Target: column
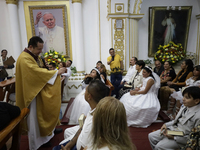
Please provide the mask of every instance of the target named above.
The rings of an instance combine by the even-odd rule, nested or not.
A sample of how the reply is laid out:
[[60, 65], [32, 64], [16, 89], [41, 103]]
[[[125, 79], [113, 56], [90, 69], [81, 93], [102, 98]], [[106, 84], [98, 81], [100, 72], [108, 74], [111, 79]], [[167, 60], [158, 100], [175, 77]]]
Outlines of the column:
[[133, 56], [138, 58], [138, 45], [139, 43], [138, 38], [139, 40], [138, 36], [139, 38], [138, 31], [138, 20], [136, 19], [130, 19], [129, 22], [130, 20], [129, 28], [129, 32], [130, 36], [129, 41], [130, 46], [129, 44], [130, 48], [129, 46], [130, 50], [129, 48], [130, 52], [130, 58], [133, 57]]
[[75, 31], [75, 45], [76, 43], [75, 52], [75, 59], [77, 66], [76, 65], [77, 71], [78, 73], [86, 71], [85, 70], [85, 60], [83, 40], [83, 29], [82, 12], [82, 0], [72, 0], [73, 6], [74, 23], [75, 29], [74, 27]]
[[18, 8], [17, 3], [18, 5], [18, 0], [6, 0], [7, 6], [8, 6], [9, 18], [10, 23], [11, 39], [12, 46], [13, 56], [16, 61], [22, 50], [21, 47], [21, 41], [20, 30], [19, 23], [18, 12]]
[[196, 65], [199, 65], [199, 58], [200, 60], [199, 55], [200, 51], [199, 53], [200, 49], [200, 14], [198, 15], [196, 15], [197, 21], [198, 21], [197, 24], [198, 22], [197, 29], [197, 39], [196, 52]]

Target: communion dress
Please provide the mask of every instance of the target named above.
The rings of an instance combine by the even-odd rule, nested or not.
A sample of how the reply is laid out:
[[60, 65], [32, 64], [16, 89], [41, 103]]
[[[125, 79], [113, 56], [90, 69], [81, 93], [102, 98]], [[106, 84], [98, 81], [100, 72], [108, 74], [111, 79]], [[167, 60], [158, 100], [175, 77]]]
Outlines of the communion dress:
[[[149, 79], [153, 79], [154, 81], [154, 83], [146, 94], [130, 95], [130, 92], [124, 94], [120, 100], [124, 105], [126, 112], [128, 126], [139, 127], [145, 128], [147, 127], [157, 120], [157, 117], [160, 109], [160, 105], [159, 101], [157, 97], [158, 90], [160, 86], [160, 81], [158, 77], [156, 82], [152, 77], [146, 77], [148, 78], [143, 78], [143, 84], [140, 90], [141, 91], [143, 91], [145, 88]], [[157, 81], [157, 85], [156, 83]]]
[[91, 109], [89, 104], [88, 103], [85, 99], [85, 94], [86, 88], [84, 88], [76, 97], [73, 102], [69, 108], [67, 113], [66, 116], [69, 120], [69, 123], [67, 124], [78, 124], [78, 120], [81, 114], [84, 114], [86, 116], [90, 109]]

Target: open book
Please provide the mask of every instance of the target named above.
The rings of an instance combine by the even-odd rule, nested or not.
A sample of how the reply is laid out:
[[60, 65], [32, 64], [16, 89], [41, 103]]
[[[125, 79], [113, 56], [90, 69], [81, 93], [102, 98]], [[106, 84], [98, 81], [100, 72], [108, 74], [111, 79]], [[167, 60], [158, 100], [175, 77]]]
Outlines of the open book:
[[184, 136], [184, 133], [181, 131], [177, 131], [167, 130], [167, 134], [170, 135], [180, 136]]
[[132, 85], [124, 84], [125, 88], [126, 87], [132, 88]]
[[81, 115], [78, 120], [80, 128], [81, 127], [82, 127], [84, 123], [85, 119], [86, 118], [84, 114], [81, 114]]

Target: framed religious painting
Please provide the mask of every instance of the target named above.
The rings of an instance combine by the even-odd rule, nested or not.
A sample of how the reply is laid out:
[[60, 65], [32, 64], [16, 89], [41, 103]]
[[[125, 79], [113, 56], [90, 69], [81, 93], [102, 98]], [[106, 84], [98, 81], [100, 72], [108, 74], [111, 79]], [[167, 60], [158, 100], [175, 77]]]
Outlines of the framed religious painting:
[[26, 19], [27, 33], [28, 39], [32, 37], [33, 36], [39, 36], [43, 39], [44, 43], [43, 49], [42, 52], [45, 53], [50, 51], [50, 50], [58, 52], [61, 54], [65, 55], [67, 58], [71, 58], [71, 54], [70, 49], [71, 51], [70, 25], [69, 12], [70, 14], [69, 7], [69, 2], [65, 1], [66, 2], [57, 1], [56, 3], [54, 2], [24, 2], [25, 16], [27, 11], [27, 14]]
[[175, 43], [176, 44], [181, 43], [183, 47], [183, 48], [186, 52], [187, 47], [187, 43], [189, 30], [191, 15], [192, 10], [192, 6], [174, 6], [172, 7], [150, 7], [149, 10], [149, 32], [148, 51], [148, 55], [149, 57], [153, 57], [157, 50], [160, 44], [161, 46], [166, 45], [171, 41]]

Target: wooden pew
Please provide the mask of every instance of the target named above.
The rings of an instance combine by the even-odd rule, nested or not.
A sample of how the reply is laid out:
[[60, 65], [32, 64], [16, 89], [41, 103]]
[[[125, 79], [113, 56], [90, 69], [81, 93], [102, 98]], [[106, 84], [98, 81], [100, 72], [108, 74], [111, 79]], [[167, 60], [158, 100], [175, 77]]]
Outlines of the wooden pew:
[[29, 109], [28, 108], [24, 108], [23, 110], [22, 108], [21, 114], [16, 118], [11, 121], [7, 127], [0, 131], [0, 150], [3, 147], [10, 138], [12, 136], [13, 136], [12, 141], [12, 145], [10, 150], [20, 150], [20, 146], [21, 134], [21, 130], [20, 126], [21, 122], [24, 118], [29, 112]]
[[0, 83], [0, 101], [3, 101], [5, 96], [7, 90], [8, 91], [9, 90], [11, 85], [15, 83], [15, 78], [10, 78], [12, 79], [5, 80], [1, 82]]

